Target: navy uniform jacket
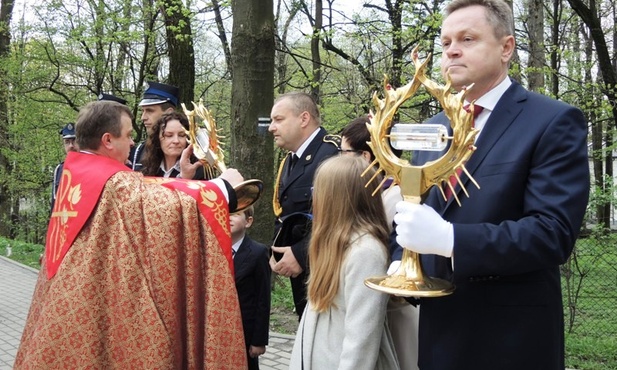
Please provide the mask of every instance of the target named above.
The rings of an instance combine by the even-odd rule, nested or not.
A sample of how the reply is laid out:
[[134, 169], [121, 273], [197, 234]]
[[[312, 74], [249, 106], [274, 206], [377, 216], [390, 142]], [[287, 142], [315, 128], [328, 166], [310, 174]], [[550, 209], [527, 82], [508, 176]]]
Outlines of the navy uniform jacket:
[[[245, 340], [247, 348], [251, 345], [256, 346], [267, 346], [269, 334], [270, 298], [271, 270], [269, 264], [269, 250], [264, 244], [258, 243], [245, 236], [234, 258], [235, 282], [239, 300], [243, 325]], [[257, 358], [252, 359], [257, 364]], [[250, 365], [250, 369], [257, 368]]]
[[[336, 145], [328, 140], [323, 141], [328, 132], [320, 126], [318, 133], [299, 159], [293, 169], [279, 187], [278, 192], [278, 199], [283, 211], [279, 218], [283, 218], [290, 214], [298, 212], [311, 213], [313, 177], [317, 168], [322, 161], [338, 153], [338, 149]], [[291, 246], [294, 256], [304, 271], [297, 278], [291, 278], [292, 289], [297, 314], [301, 315], [306, 304], [306, 292], [305, 281], [308, 269], [307, 262], [308, 240], [308, 236]], [[280, 220], [276, 220], [275, 227], [275, 236], [281, 226]], [[288, 171], [291, 161], [287, 161], [281, 171]]]
[[[462, 206], [458, 206], [453, 198], [446, 202], [437, 188], [431, 189], [425, 202], [454, 225], [453, 259], [432, 255], [421, 255], [423, 267], [428, 276], [436, 276], [453, 282], [457, 288], [451, 296], [421, 299], [419, 364], [421, 369], [543, 369], [564, 369], [564, 328], [559, 266], [568, 259], [579, 233], [588, 200], [590, 183], [587, 149], [587, 123], [581, 111], [566, 104], [526, 90], [514, 81], [497, 103], [476, 143], [477, 149], [465, 166], [481, 187], [476, 188], [464, 173], [461, 180], [469, 192], [469, 198], [457, 187]], [[443, 155], [422, 151], [415, 159], [422, 163]], [[430, 122], [450, 125], [443, 113], [434, 117]]]
[[[206, 180], [204, 168], [199, 166], [196, 170], [195, 174], [192, 179], [193, 180]], [[174, 168], [171, 172], [169, 178], [174, 178], [178, 177], [179, 174], [180, 176], [180, 171]], [[164, 172], [163, 170], [159, 168], [157, 172], [156, 177], [162, 177], [164, 176]]]
[[61, 163], [57, 165], [54, 171], [52, 186], [51, 195], [51, 208], [49, 209], [53, 210], [57, 193], [63, 170], [63, 163], [65, 162], [61, 162]]
[[130, 152], [129, 157], [130, 164], [129, 166], [132, 170], [137, 171], [141, 171], [142, 167], [141, 160], [143, 157], [145, 149], [145, 142], [140, 142], [138, 145], [133, 147]]

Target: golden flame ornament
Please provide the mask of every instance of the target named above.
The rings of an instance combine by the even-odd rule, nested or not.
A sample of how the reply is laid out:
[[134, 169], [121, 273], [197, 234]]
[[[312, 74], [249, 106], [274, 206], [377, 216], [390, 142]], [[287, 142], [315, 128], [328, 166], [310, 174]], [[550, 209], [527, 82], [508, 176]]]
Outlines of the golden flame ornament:
[[[189, 141], [193, 146], [193, 154], [203, 163], [205, 171], [210, 179], [215, 177], [215, 172], [224, 172], [227, 168], [224, 161], [224, 152], [220, 141], [223, 137], [219, 136], [220, 129], [217, 128], [216, 122], [210, 112], [204, 105], [202, 100], [200, 99], [199, 103], [192, 102], [194, 109], [189, 111], [183, 102], [182, 105], [183, 110], [189, 121], [189, 130], [187, 130]], [[253, 204], [260, 196], [263, 191], [263, 184], [262, 180], [252, 179], [243, 182], [233, 187], [236, 193], [237, 205], [236, 209], [229, 211], [232, 213], [241, 211]]]
[[[478, 131], [473, 128], [473, 114], [463, 109], [467, 89], [452, 95], [450, 79], [445, 85], [441, 85], [427, 78], [425, 71], [429, 59], [420, 62], [416, 47], [411, 54], [416, 70], [412, 81], [405, 85], [396, 89], [389, 85], [386, 77], [384, 81], [384, 99], [379, 99], [376, 92], [373, 96], [374, 111], [370, 111], [370, 124], [367, 124], [371, 140], [369, 144], [375, 155], [375, 161], [370, 165], [378, 167], [377, 174], [367, 181], [374, 181], [378, 174], [384, 174], [383, 178], [392, 177], [400, 186], [404, 200], [419, 204], [432, 186], [442, 184], [454, 190], [449, 180], [451, 176], [456, 176], [459, 181], [457, 169], [461, 169], [479, 189], [477, 184], [465, 167], [466, 162], [475, 150], [474, 142]], [[429, 93], [439, 101], [452, 126], [454, 136], [442, 138], [451, 141], [450, 147], [442, 157], [421, 166], [415, 166], [395, 155], [390, 144], [388, 135], [394, 116], [401, 105], [416, 93], [420, 86], [424, 86]], [[440, 279], [424, 276], [419, 255], [404, 247], [400, 268], [390, 276], [372, 277], [365, 280], [365, 284], [370, 288], [391, 294], [410, 297], [436, 297], [451, 294], [455, 288], [450, 282]], [[442, 186], [439, 186], [442, 196], [447, 199]], [[460, 201], [453, 190], [452, 194], [460, 206]], [[459, 182], [466, 195], [467, 191]], [[473, 102], [470, 108], [473, 113]]]

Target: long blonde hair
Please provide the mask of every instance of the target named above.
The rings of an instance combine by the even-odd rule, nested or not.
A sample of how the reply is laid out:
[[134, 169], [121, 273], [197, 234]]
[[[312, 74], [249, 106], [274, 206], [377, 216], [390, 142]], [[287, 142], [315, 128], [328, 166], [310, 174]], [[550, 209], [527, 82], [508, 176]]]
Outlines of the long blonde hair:
[[366, 161], [359, 156], [337, 156], [324, 161], [317, 170], [314, 180], [313, 201], [313, 222], [308, 254], [310, 270], [307, 293], [313, 309], [319, 312], [323, 312], [332, 306], [340, 285], [340, 272], [346, 254], [350, 247], [352, 233], [368, 233], [380, 241], [386, 255], [389, 236], [389, 231], [380, 192], [373, 196], [371, 195], [378, 185], [376, 181], [365, 187], [367, 179], [371, 178], [375, 171], [371, 168], [364, 178], [360, 176], [367, 166]]

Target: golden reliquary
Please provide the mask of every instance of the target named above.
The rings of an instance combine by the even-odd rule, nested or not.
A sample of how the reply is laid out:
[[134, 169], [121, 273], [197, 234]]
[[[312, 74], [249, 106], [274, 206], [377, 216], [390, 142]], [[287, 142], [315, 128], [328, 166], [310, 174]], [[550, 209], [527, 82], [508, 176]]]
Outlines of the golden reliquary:
[[[404, 201], [419, 203], [433, 185], [438, 185], [445, 200], [446, 195], [441, 184], [454, 190], [449, 177], [454, 176], [459, 180], [459, 171], [464, 172], [479, 189], [479, 186], [471, 176], [465, 167], [466, 162], [475, 150], [474, 142], [478, 131], [473, 128], [473, 102], [469, 112], [463, 108], [467, 89], [453, 95], [449, 79], [445, 85], [441, 85], [427, 78], [425, 72], [428, 58], [423, 62], [419, 61], [416, 47], [411, 54], [416, 70], [412, 81], [399, 88], [393, 88], [384, 79], [384, 97], [380, 100], [375, 92], [373, 99], [374, 110], [370, 114], [370, 124], [367, 124], [371, 139], [369, 144], [373, 151], [376, 159], [370, 166], [378, 166], [377, 174], [368, 181], [373, 181], [382, 173], [384, 180], [391, 176], [400, 186]], [[400, 268], [390, 276], [372, 277], [365, 280], [365, 284], [370, 288], [398, 296], [415, 297], [436, 297], [451, 294], [454, 290], [453, 284], [442, 279], [429, 277], [424, 275], [418, 254], [404, 247]], [[453, 134], [449, 138], [447, 130], [443, 125], [423, 124], [402, 124], [392, 125], [394, 116], [401, 105], [416, 93], [421, 86], [439, 101], [452, 126]], [[421, 166], [415, 166], [395, 155], [391, 148], [406, 150], [444, 150], [449, 139], [451, 146], [442, 157]], [[460, 201], [452, 190], [456, 201], [460, 206]], [[468, 196], [467, 190], [462, 186], [464, 193]]]
[[[208, 178], [213, 178], [217, 172], [224, 172], [227, 168], [224, 162], [224, 153], [218, 133], [216, 122], [210, 112], [204, 105], [201, 99], [197, 105], [193, 101], [194, 110], [188, 110], [183, 102], [182, 107], [189, 121], [189, 129], [187, 133], [190, 142], [193, 146], [193, 153], [202, 163]], [[263, 191], [263, 184], [262, 180], [252, 179], [242, 182], [234, 187], [236, 194], [238, 204], [235, 210], [230, 210], [231, 213], [241, 211], [253, 204], [260, 196]]]

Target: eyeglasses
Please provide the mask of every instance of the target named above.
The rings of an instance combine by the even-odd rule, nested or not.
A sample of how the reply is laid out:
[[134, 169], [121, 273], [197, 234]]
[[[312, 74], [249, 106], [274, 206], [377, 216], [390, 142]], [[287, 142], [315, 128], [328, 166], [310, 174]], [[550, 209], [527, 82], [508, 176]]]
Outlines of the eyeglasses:
[[364, 151], [360, 150], [346, 149], [338, 148], [338, 150], [339, 154], [352, 153], [360, 154]]

